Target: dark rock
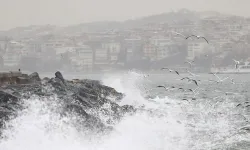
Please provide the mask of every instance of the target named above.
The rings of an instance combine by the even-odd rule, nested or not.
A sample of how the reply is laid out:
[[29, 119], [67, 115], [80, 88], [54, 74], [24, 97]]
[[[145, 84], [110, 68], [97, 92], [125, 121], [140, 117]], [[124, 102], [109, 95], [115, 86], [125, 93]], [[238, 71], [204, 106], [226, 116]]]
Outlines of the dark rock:
[[123, 105], [122, 108], [123, 112], [127, 112], [132, 113], [136, 112], [136, 110], [133, 106], [129, 105]]
[[39, 82], [41, 81], [41, 80], [38, 73], [36, 72], [33, 73], [29, 75], [29, 80], [33, 81], [31, 82], [37, 82], [35, 81]]
[[47, 77], [45, 77], [41, 80], [48, 81], [51, 79]]
[[19, 98], [10, 93], [0, 90], [0, 103], [8, 103], [13, 101], [17, 101], [18, 99]]
[[80, 116], [82, 116], [87, 119], [88, 117], [89, 119], [89, 116], [86, 112], [82, 106], [75, 104], [68, 104], [64, 107], [63, 112], [64, 116], [65, 114], [66, 116], [67, 112], [74, 113]]
[[[107, 112], [109, 116], [108, 120], [115, 120], [119, 121], [122, 116], [126, 113], [131, 112], [135, 112], [135, 108], [131, 106], [127, 105], [121, 107], [115, 102], [124, 98], [124, 94], [118, 92], [113, 88], [103, 85], [100, 81], [92, 80], [84, 79], [86, 80], [80, 80], [68, 81], [64, 79], [61, 73], [58, 70], [55, 74], [56, 78], [44, 78], [41, 83], [36, 81], [41, 81], [38, 73], [32, 73], [28, 78], [20, 77], [18, 83], [22, 83], [20, 84], [8, 85], [2, 88], [0, 92], [0, 118], [9, 118], [6, 116], [12, 116], [17, 111], [23, 109], [22, 104], [19, 100], [23, 98], [27, 99], [34, 95], [41, 97], [47, 97], [55, 95], [61, 100], [62, 111], [58, 112], [64, 115], [75, 115], [81, 119], [76, 121], [76, 126], [80, 126], [82, 128], [88, 128], [92, 130], [97, 130], [101, 132], [113, 129], [104, 124], [98, 117], [88, 113], [90, 109], [91, 110]], [[101, 106], [105, 104], [110, 104], [110, 109]], [[31, 84], [21, 84], [27, 82], [27, 78]]]
[[22, 77], [17, 77], [16, 82], [18, 84], [26, 84], [30, 83], [30, 80], [28, 78]]
[[59, 79], [64, 83], [65, 83], [64, 79], [61, 73], [61, 72], [58, 71], [55, 73], [55, 77]]

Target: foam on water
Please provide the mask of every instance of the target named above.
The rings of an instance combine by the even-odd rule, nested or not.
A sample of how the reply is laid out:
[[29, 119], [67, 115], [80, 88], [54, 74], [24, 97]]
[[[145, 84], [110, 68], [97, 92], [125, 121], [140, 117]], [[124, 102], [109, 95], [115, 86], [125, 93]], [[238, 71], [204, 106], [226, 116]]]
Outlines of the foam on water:
[[[138, 86], [145, 79], [141, 74], [134, 72], [128, 72], [127, 74], [110, 76], [103, 79], [104, 84], [113, 87], [117, 90], [126, 94], [126, 96], [120, 103], [120, 105], [129, 104], [138, 107], [143, 105], [147, 111], [138, 112], [134, 115], [125, 116], [119, 123], [114, 125], [115, 131], [109, 134], [96, 137], [89, 136], [78, 131], [71, 123], [75, 118], [60, 117], [56, 111], [60, 104], [60, 100], [56, 96], [45, 99], [34, 97], [23, 102], [27, 108], [19, 114], [19, 116], [7, 123], [8, 128], [4, 132], [5, 139], [0, 142], [0, 150], [91, 150], [155, 150], [196, 150], [203, 149], [205, 150], [215, 148], [218, 144], [237, 141], [239, 138], [232, 140], [225, 138], [232, 134], [232, 130], [235, 126], [230, 121], [226, 115], [219, 115], [215, 112], [223, 110], [225, 112], [232, 113], [230, 103], [213, 107], [204, 103], [199, 102], [191, 104], [175, 99], [157, 97], [153, 99], [147, 100], [142, 96]], [[103, 115], [103, 120], [106, 120]]]

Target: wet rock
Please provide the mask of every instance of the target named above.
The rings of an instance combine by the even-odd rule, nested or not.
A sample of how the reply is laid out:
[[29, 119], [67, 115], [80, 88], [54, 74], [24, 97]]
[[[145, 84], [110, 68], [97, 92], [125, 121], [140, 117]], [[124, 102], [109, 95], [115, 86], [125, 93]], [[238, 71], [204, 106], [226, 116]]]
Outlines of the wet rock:
[[67, 113], [68, 112], [76, 114], [83, 117], [87, 119], [88, 117], [89, 119], [89, 116], [86, 112], [82, 106], [75, 104], [68, 104], [64, 107], [63, 112], [63, 114], [66, 115]]
[[[24, 98], [29, 99], [33, 95], [40, 97], [48, 97], [56, 95], [61, 100], [62, 104], [62, 110], [60, 113], [63, 115], [70, 115], [74, 114], [81, 119], [76, 121], [76, 126], [79, 126], [84, 129], [88, 128], [92, 130], [100, 131], [100, 132], [113, 129], [102, 122], [99, 117], [92, 114], [88, 114], [89, 110], [102, 111], [108, 112], [111, 121], [115, 119], [119, 120], [126, 113], [131, 112], [135, 112], [135, 107], [127, 105], [123, 106], [119, 106], [116, 102], [120, 100], [124, 97], [124, 94], [118, 92], [113, 88], [104, 85], [99, 81], [86, 79], [82, 80], [77, 79], [73, 81], [68, 81], [64, 79], [62, 74], [58, 70], [55, 74], [55, 78], [45, 78], [40, 82], [41, 80], [38, 73], [33, 73], [26, 78], [24, 77], [20, 78], [19, 83], [26, 83], [28, 78], [29, 83], [33, 84], [20, 84], [8, 85], [0, 90], [0, 117], [6, 118], [6, 116], [10, 116], [19, 110], [23, 109], [20, 99]], [[104, 104], [108, 104], [111, 108], [103, 108]]]
[[51, 79], [47, 77], [45, 77], [41, 80], [48, 81]]
[[136, 110], [133, 106], [129, 105], [124, 105], [120, 108], [122, 108], [123, 112], [129, 113], [133, 113], [137, 111]]
[[0, 103], [8, 103], [12, 101], [17, 101], [18, 99], [19, 98], [10, 93], [5, 91], [0, 90]]
[[30, 80], [28, 78], [24, 77], [17, 77], [16, 82], [18, 84], [26, 84], [30, 83]]
[[64, 83], [65, 83], [64, 79], [61, 73], [62, 72], [57, 71], [55, 74], [55, 78], [61, 79], [60, 80]]
[[41, 80], [38, 73], [36, 72], [33, 73], [29, 75], [29, 80], [33, 81], [31, 82], [37, 82], [35, 81], [39, 82], [41, 81]]

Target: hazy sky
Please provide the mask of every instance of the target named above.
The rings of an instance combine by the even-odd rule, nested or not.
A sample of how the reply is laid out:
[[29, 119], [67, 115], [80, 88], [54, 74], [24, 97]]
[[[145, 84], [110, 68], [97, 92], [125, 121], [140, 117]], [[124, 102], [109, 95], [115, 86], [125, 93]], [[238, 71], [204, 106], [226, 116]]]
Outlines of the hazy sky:
[[168, 12], [172, 10], [177, 10], [182, 8], [186, 8], [199, 11], [206, 10], [214, 10], [227, 13], [246, 16], [250, 15], [250, 0], [0, 0], [0, 30], [4, 30], [18, 26], [35, 25], [47, 24], [60, 25], [65, 25], [76, 24], [86, 22], [96, 21], [111, 20], [121, 20], [132, 19], [138, 17], [150, 15], [159, 13]]

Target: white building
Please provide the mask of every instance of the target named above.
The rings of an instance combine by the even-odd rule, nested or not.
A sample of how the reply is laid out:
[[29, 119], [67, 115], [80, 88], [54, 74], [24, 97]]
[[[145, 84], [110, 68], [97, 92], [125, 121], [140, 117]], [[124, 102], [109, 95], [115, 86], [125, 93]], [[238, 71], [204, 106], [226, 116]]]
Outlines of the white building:
[[111, 62], [114, 62], [118, 60], [118, 54], [119, 54], [121, 49], [121, 45], [120, 42], [113, 41], [109, 41], [109, 42], [102, 43], [102, 49], [105, 49], [110, 56], [109, 57]]
[[110, 63], [108, 51], [107, 49], [96, 49], [95, 52], [95, 65], [106, 65]]
[[152, 60], [155, 60], [157, 57], [157, 47], [155, 45], [151, 44], [145, 44], [143, 48], [143, 50], [144, 56]]
[[90, 71], [92, 70], [93, 64], [93, 53], [92, 49], [88, 46], [86, 45], [82, 45], [84, 46], [75, 47], [75, 53], [72, 57], [71, 55], [71, 61], [73, 64], [73, 66], [75, 66], [77, 70]]
[[139, 36], [132, 36], [132, 37], [125, 39], [125, 44], [124, 42], [126, 49], [126, 51], [127, 61], [137, 59], [141, 57], [142, 46], [143, 42], [141, 37]]
[[188, 51], [187, 58], [188, 60], [192, 60], [196, 57], [201, 55], [205, 53], [205, 51], [208, 47], [208, 43], [207, 45], [206, 41], [202, 41], [198, 40], [196, 41], [192, 41], [188, 42]]
[[158, 47], [161, 47], [167, 45], [171, 42], [171, 39], [169, 35], [169, 37], [159, 36], [155, 36], [151, 38], [150, 39], [150, 44], [152, 44]]
[[9, 51], [7, 52], [3, 55], [4, 66], [7, 67], [14, 67], [18, 66], [21, 58], [20, 56], [22, 56], [18, 54], [20, 53], [13, 53]]

